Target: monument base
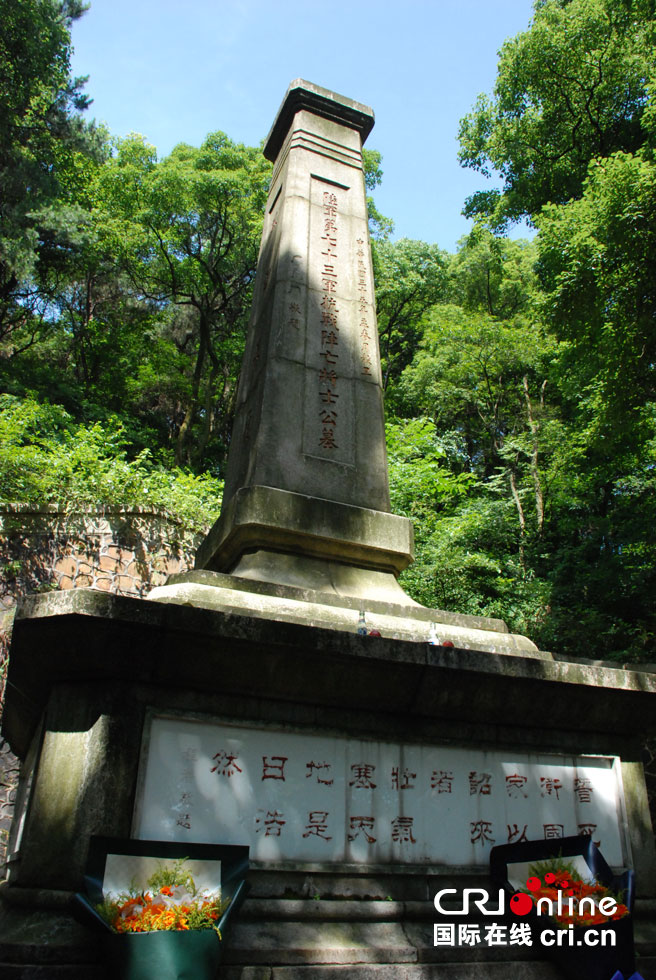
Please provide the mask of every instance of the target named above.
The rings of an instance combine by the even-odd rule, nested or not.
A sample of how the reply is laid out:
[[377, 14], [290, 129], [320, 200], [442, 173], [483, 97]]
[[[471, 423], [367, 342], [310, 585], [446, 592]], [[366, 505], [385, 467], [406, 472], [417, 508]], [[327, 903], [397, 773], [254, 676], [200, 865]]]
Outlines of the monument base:
[[413, 558], [413, 529], [410, 520], [389, 513], [265, 486], [256, 485], [239, 489], [224, 506], [220, 516], [197, 550], [196, 568], [223, 571], [233, 570], [244, 554], [259, 549], [287, 553], [290, 559], [303, 556], [396, 574], [408, 566]]
[[[428, 642], [434, 624], [440, 641], [450, 641], [454, 647], [550, 660], [553, 655], [539, 650], [527, 637], [510, 633], [502, 620], [462, 615], [420, 606], [407, 596], [392, 574], [299, 556], [293, 556], [260, 550], [250, 555], [243, 555], [233, 574], [202, 571], [194, 571], [171, 576], [166, 585], [155, 588], [149, 594], [150, 600], [259, 617], [280, 622], [296, 623], [349, 632], [356, 632], [360, 610], [364, 610], [367, 628], [391, 639]], [[303, 581], [316, 583], [317, 589], [301, 586]]]
[[237, 490], [198, 549], [195, 571], [171, 576], [165, 585], [150, 591], [149, 599], [354, 632], [360, 611], [365, 611], [367, 628], [394, 639], [428, 641], [433, 622], [439, 639], [460, 647], [549, 659], [552, 655], [540, 652], [528, 638], [510, 633], [502, 621], [483, 617], [467, 616], [422, 607], [404, 592], [396, 577], [413, 560], [413, 530], [410, 520], [383, 512], [263, 486], [251, 486]]
[[[334, 628], [198, 607], [74, 590], [23, 599], [16, 613], [2, 732], [24, 763], [9, 848], [9, 881], [0, 891], [0, 972], [10, 980], [106, 980], [93, 938], [71, 919], [68, 902], [82, 882], [91, 835], [227, 842], [225, 834], [243, 835], [251, 848], [253, 888], [226, 950], [224, 980], [393, 980], [554, 979], [555, 973], [534, 948], [435, 947], [433, 897], [440, 888], [489, 887], [486, 858], [492, 845], [525, 828], [528, 836], [576, 832], [576, 821], [594, 821], [611, 864], [636, 868], [638, 968], [645, 980], [654, 980], [649, 914], [656, 897], [656, 860], [640, 756], [652, 723], [655, 676], [613, 668], [429, 645], [423, 641], [364, 636]], [[335, 614], [356, 616], [347, 601], [333, 598]], [[526, 798], [509, 796], [507, 788], [520, 791], [524, 772], [531, 785]], [[572, 767], [588, 797], [577, 803]], [[333, 802], [317, 802], [325, 791]]]

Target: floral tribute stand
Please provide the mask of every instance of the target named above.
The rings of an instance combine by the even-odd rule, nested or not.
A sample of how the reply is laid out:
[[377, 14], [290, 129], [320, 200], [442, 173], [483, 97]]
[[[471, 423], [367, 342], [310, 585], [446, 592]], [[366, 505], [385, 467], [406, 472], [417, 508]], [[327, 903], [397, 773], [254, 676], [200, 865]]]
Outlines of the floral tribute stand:
[[[99, 931], [106, 955], [118, 980], [213, 980], [223, 955], [226, 936], [232, 920], [246, 896], [249, 887], [246, 881], [249, 848], [245, 846], [186, 844], [155, 841], [93, 837], [91, 841], [85, 883], [86, 893], [76, 895], [76, 909], [79, 920]], [[180, 865], [181, 860], [192, 876], [199, 892], [209, 892], [214, 896], [220, 895], [220, 912], [211, 928], [194, 928], [184, 924], [181, 928], [160, 927], [153, 931], [115, 932], [98, 909], [109, 896], [129, 892], [137, 896], [145, 891], [147, 878], [154, 868], [165, 869]], [[171, 893], [173, 889], [164, 887], [162, 891]]]
[[[573, 836], [546, 840], [539, 840], [494, 847], [490, 855], [490, 873], [495, 886], [503, 888], [510, 899], [519, 892], [531, 895], [531, 887], [526, 885], [536, 866], [548, 861], [555, 866], [560, 858], [565, 865], [573, 866], [582, 879], [601, 884], [627, 908], [629, 913], [618, 919], [595, 917], [588, 923], [570, 928], [565, 924], [543, 914], [537, 915], [535, 904], [521, 919], [530, 923], [535, 944], [544, 929], [552, 929], [555, 938], [559, 929], [568, 931], [562, 944], [544, 945], [545, 950], [569, 980], [642, 980], [635, 972], [633, 918], [635, 875], [631, 868], [616, 876], [603, 857], [599, 849], [589, 836]], [[613, 931], [615, 938], [614, 945], [587, 945], [583, 937], [590, 928]], [[563, 909], [567, 911], [567, 892], [563, 892]], [[513, 920], [517, 922], [516, 914], [511, 913]]]

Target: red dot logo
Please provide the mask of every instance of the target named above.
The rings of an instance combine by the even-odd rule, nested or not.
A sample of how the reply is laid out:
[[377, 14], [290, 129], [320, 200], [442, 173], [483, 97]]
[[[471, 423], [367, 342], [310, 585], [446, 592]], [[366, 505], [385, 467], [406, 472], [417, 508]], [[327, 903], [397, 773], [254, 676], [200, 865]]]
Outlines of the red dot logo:
[[533, 900], [529, 895], [522, 893], [516, 893], [510, 900], [510, 908], [513, 913], [518, 916], [525, 916], [530, 912], [533, 906]]
[[541, 887], [541, 882], [539, 878], [535, 876], [532, 876], [527, 879], [526, 885], [529, 891], [534, 892], [538, 891]]

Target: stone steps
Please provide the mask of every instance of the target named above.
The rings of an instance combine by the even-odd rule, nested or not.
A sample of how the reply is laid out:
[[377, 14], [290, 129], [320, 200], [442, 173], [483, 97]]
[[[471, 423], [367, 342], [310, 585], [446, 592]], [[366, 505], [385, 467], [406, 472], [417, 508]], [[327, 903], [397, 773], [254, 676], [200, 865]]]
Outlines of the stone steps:
[[[520, 946], [433, 946], [433, 924], [438, 920], [432, 900], [437, 888], [446, 886], [445, 880], [423, 874], [386, 874], [382, 875], [273, 873], [253, 871], [252, 891], [230, 933], [220, 980], [562, 980], [562, 975], [551, 962], [542, 958], [542, 948]], [[639, 969], [645, 980], [656, 980], [656, 946], [648, 932], [650, 907], [641, 921], [647, 926], [647, 935], [639, 936], [641, 952]], [[452, 888], [460, 885], [455, 874], [448, 883]], [[481, 926], [492, 920], [478, 919]], [[470, 876], [466, 884], [477, 884]]]
[[219, 980], [562, 980], [562, 975], [547, 963], [488, 963], [479, 963], [433, 965], [419, 964], [365, 964], [300, 966], [257, 966], [251, 967], [225, 966], [220, 972]]
[[[433, 924], [438, 920], [432, 900], [437, 889], [447, 886], [446, 878], [414, 872], [370, 874], [254, 869], [251, 874], [252, 890], [226, 937], [225, 957], [217, 980], [563, 980], [560, 971], [542, 956], [541, 947], [511, 946], [433, 946]], [[70, 961], [54, 948], [31, 951], [29, 947], [0, 947], [0, 977], [4, 980], [109, 980], [102, 964], [83, 963], [81, 951]], [[639, 952], [638, 971], [645, 980], [656, 980], [656, 926], [653, 915], [655, 902], [638, 903], [636, 925]], [[448, 886], [460, 888], [463, 883], [456, 874], [448, 878]], [[470, 875], [465, 883], [471, 886], [485, 882]], [[481, 916], [478, 920], [479, 927], [494, 921]], [[472, 925], [476, 919], [470, 915], [466, 921]]]

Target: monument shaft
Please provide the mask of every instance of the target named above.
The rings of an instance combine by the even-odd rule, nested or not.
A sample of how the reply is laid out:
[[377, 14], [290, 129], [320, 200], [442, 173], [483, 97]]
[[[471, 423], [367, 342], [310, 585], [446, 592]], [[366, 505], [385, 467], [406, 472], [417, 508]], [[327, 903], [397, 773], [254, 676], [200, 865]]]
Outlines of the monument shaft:
[[[374, 122], [371, 109], [348, 102], [344, 119], [340, 113], [342, 103], [323, 91], [295, 81], [289, 89], [298, 99], [287, 133], [286, 100], [265, 147], [265, 155], [276, 158], [265, 218], [252, 317], [238, 396], [238, 405], [225, 490], [226, 503], [241, 486], [262, 485], [382, 511], [390, 511], [384, 436], [381, 381], [362, 157], [362, 138]], [[334, 119], [320, 114], [330, 110]]]
[[[298, 79], [289, 88], [265, 146], [265, 155], [275, 162], [264, 223], [253, 306], [241, 376], [221, 516], [197, 554], [197, 567], [265, 580], [287, 581], [277, 554], [322, 560], [395, 575], [413, 558], [411, 522], [390, 513], [381, 377], [362, 153], [362, 144], [374, 124], [370, 108]], [[305, 585], [323, 581], [323, 572], [305, 565]], [[252, 554], [260, 549], [267, 554], [253, 561]]]

